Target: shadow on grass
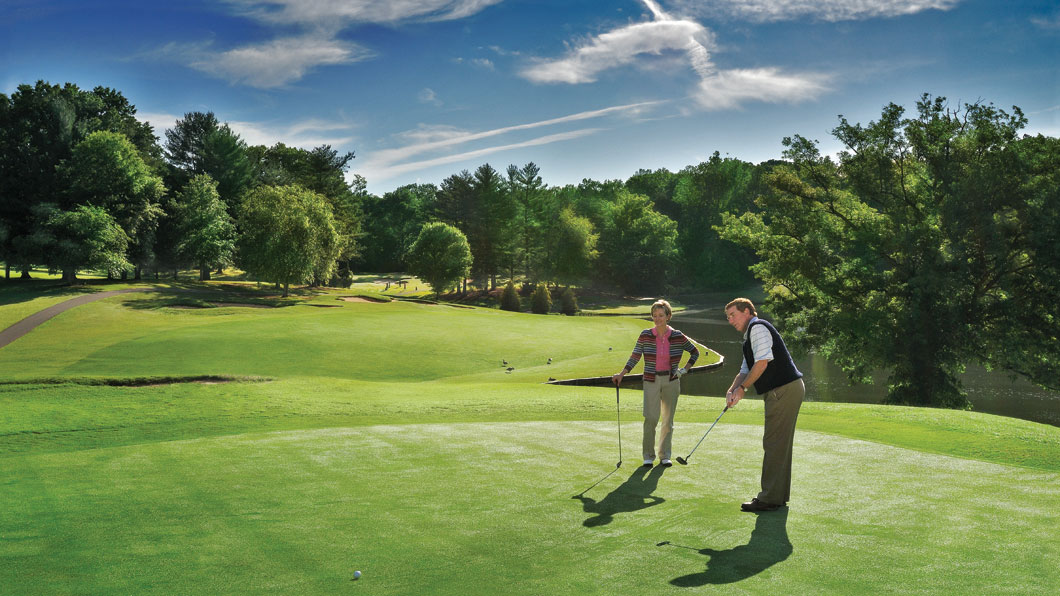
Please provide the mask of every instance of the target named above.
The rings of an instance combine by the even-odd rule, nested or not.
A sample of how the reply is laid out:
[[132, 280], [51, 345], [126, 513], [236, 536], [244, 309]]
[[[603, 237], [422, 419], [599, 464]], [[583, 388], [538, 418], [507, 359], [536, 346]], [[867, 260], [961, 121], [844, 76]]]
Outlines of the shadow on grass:
[[123, 303], [126, 307], [137, 310], [151, 310], [166, 307], [189, 308], [215, 308], [227, 306], [247, 306], [277, 308], [296, 305], [302, 302], [297, 296], [309, 294], [304, 292], [299, 294], [292, 290], [292, 296], [286, 299], [275, 295], [271, 288], [265, 290], [242, 286], [221, 284], [213, 285], [204, 285], [200, 283], [172, 283], [167, 287], [157, 287], [152, 290], [153, 296], [128, 298]]
[[788, 558], [793, 553], [793, 547], [788, 537], [786, 525], [789, 510], [785, 507], [776, 511], [757, 514], [756, 524], [747, 544], [724, 550], [717, 550], [710, 548], [695, 549], [665, 542], [658, 544], [691, 549], [710, 557], [706, 570], [702, 572], [678, 577], [669, 582], [677, 587], [697, 587], [709, 584], [727, 584], [741, 581], [763, 572], [770, 567]]
[[587, 527], [597, 527], [611, 523], [616, 514], [633, 512], [663, 503], [666, 500], [652, 495], [657, 486], [665, 468], [660, 465], [653, 468], [637, 467], [625, 482], [599, 501], [586, 497], [582, 493], [571, 498], [581, 501], [584, 511], [594, 515], [587, 519], [582, 524]]

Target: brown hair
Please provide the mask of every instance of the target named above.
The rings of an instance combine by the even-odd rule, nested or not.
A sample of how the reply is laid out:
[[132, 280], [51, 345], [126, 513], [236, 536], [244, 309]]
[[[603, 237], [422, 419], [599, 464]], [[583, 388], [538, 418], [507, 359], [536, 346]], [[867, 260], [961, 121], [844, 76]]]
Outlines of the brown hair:
[[724, 310], [728, 311], [731, 307], [735, 307], [742, 312], [750, 311], [752, 316], [757, 316], [756, 310], [751, 300], [744, 298], [736, 298], [727, 304]]
[[649, 312], [654, 313], [655, 308], [662, 308], [666, 314], [668, 318], [672, 316], [672, 310], [671, 306], [667, 300], [659, 299], [653, 303]]

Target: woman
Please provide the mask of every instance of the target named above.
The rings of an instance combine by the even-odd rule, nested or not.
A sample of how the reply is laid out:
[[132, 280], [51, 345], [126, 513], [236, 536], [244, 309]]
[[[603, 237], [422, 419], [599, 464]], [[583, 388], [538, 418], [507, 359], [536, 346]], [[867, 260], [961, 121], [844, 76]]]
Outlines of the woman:
[[[672, 328], [668, 324], [672, 315], [671, 305], [666, 300], [658, 300], [651, 306], [651, 316], [655, 326], [641, 332], [630, 358], [623, 369], [612, 377], [614, 384], [619, 385], [626, 374], [632, 370], [643, 354], [645, 358], [643, 378], [643, 448], [644, 467], [651, 467], [656, 457], [655, 441], [656, 427], [661, 417], [663, 421], [659, 439], [658, 452], [662, 466], [670, 467], [673, 422], [680, 390], [679, 378], [691, 368], [699, 357], [699, 351], [691, 341], [679, 331]], [[691, 355], [684, 368], [679, 367], [682, 351], [688, 351]]]

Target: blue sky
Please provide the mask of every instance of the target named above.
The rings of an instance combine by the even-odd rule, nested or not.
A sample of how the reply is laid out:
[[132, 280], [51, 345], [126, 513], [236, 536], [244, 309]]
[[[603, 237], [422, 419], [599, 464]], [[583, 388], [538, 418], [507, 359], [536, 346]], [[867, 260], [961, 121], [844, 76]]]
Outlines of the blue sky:
[[357, 154], [350, 171], [366, 177], [369, 190], [378, 195], [410, 182], [439, 183], [447, 176], [488, 163], [503, 172], [509, 164], [537, 163], [547, 185], [563, 185], [584, 179], [626, 179], [640, 168], [678, 170], [705, 160], [715, 151], [755, 163], [782, 155], [781, 138], [796, 134], [819, 140], [826, 153], [839, 149], [829, 133], [840, 115], [867, 124], [891, 101], [911, 109], [922, 92], [945, 96], [951, 103], [985, 101], [1008, 110], [1016, 104], [1029, 116], [1027, 132], [1060, 136], [1060, 4], [1054, 1], [921, 0], [540, 0], [221, 0], [210, 2], [191, 0], [0, 0], [0, 91], [11, 94], [20, 83], [73, 82], [86, 89], [103, 84], [121, 91], [160, 135], [187, 111], [212, 111], [251, 144], [285, 144], [309, 148], [325, 143]]

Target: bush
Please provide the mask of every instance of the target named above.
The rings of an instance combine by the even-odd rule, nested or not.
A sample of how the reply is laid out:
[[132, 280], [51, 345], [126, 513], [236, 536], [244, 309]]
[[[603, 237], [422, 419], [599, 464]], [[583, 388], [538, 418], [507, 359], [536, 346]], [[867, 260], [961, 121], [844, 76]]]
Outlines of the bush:
[[500, 300], [500, 307], [502, 310], [518, 312], [521, 310], [521, 305], [519, 295], [513, 283], [509, 282], [502, 292]]
[[561, 312], [569, 316], [575, 315], [579, 309], [574, 291], [569, 287], [565, 289], [561, 295]]
[[552, 301], [551, 294], [545, 284], [539, 284], [535, 290], [531, 298], [531, 309], [534, 314], [547, 314], [551, 311]]

